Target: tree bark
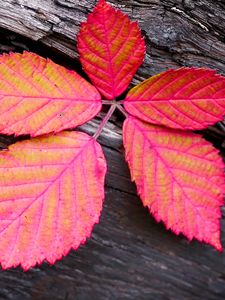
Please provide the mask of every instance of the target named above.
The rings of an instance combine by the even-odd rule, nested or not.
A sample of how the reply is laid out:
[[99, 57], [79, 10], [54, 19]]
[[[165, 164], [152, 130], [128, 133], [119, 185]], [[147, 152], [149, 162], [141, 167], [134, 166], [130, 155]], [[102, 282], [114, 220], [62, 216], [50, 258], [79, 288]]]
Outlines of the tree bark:
[[[144, 209], [137, 195], [135, 186], [131, 182], [129, 172], [124, 157], [121, 132], [122, 117], [118, 112], [107, 125], [99, 139], [104, 149], [108, 165], [108, 171], [106, 181], [106, 196], [100, 224], [96, 225], [92, 236], [85, 245], [74, 251], [53, 266], [46, 263], [25, 273], [19, 268], [0, 273], [0, 299], [47, 299], [79, 299], [163, 299], [213, 299], [224, 299], [225, 291], [225, 254], [218, 253], [211, 247], [194, 241], [190, 243], [182, 236], [177, 237], [167, 230], [160, 224], [156, 224], [146, 209]], [[210, 67], [225, 75], [225, 0], [126, 0], [124, 1], [108, 1], [129, 15], [132, 20], [138, 20], [147, 45], [147, 51], [143, 65], [140, 67], [131, 84], [136, 84], [152, 75], [168, 69], [183, 66]], [[76, 49], [76, 37], [80, 24], [95, 5], [97, 1], [85, 0], [5, 0], [0, 2], [0, 52], [30, 50], [51, 58], [59, 63], [82, 72]], [[206, 137], [211, 141], [224, 152], [225, 124], [221, 123], [204, 131]], [[79, 128], [92, 135], [104, 113]], [[16, 140], [12, 137], [1, 136], [0, 148]], [[225, 212], [223, 208], [223, 218], [221, 224], [222, 240], [225, 247]]]

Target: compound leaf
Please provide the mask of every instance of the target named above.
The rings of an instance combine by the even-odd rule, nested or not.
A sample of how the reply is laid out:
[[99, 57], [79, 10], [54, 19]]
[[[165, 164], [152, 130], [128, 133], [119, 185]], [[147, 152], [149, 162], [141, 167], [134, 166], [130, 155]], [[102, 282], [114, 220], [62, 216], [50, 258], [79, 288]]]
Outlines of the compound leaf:
[[172, 128], [181, 129], [189, 129], [193, 130], [206, 128], [207, 126], [222, 120], [225, 113], [225, 78], [215, 73], [215, 71], [207, 69], [182, 68], [177, 70], [170, 70], [152, 77], [146, 80], [137, 86], [130, 90], [124, 102], [125, 108], [130, 114], [150, 123], [164, 125]]
[[64, 129], [74, 127], [83, 124], [95, 116], [101, 110], [101, 96], [95, 88], [76, 73], [54, 63], [48, 59], [47, 60], [33, 53], [25, 52], [23, 54], [13, 53], [0, 55], [0, 132], [6, 134], [14, 134], [18, 135], [25, 134], [30, 134], [34, 136], [52, 132], [58, 132]]
[[0, 152], [0, 184], [1, 188], [0, 201], [0, 263], [4, 269], [20, 265], [26, 270], [45, 260], [52, 264], [57, 260], [68, 253], [71, 248], [76, 249], [90, 236], [94, 224], [98, 222], [104, 196], [104, 179], [106, 171], [106, 165], [104, 156], [100, 146], [93, 138], [83, 133], [75, 132], [64, 132], [17, 143], [9, 147], [9, 151]]
[[80, 59], [84, 69], [93, 83], [104, 96], [108, 99], [113, 99], [120, 95], [126, 89], [143, 60], [145, 52], [145, 44], [140, 31], [136, 22], [131, 22], [128, 17], [120, 11], [113, 8], [103, 0], [100, 0], [91, 14], [89, 14], [87, 21], [82, 24], [78, 38], [78, 50], [80, 55]]
[[167, 229], [171, 229], [176, 234], [183, 233], [190, 241], [194, 238], [214, 246], [217, 250], [221, 251], [222, 247], [220, 241], [220, 223], [221, 213], [220, 208], [223, 204], [224, 176], [224, 166], [221, 158], [218, 154], [216, 149], [199, 135], [193, 133], [176, 130], [154, 125], [150, 125], [130, 116], [124, 123], [123, 131], [126, 156], [131, 172], [132, 179], [136, 182], [138, 192], [144, 205], [147, 206], [157, 221], [163, 221]]

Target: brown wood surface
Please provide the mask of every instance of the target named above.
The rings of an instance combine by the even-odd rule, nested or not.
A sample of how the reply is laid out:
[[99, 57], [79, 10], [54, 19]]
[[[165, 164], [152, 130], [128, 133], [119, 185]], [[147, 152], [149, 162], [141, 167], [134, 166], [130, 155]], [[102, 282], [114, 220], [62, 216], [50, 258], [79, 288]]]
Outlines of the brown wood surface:
[[[131, 183], [128, 169], [124, 159], [122, 143], [121, 128], [123, 118], [118, 112], [107, 125], [99, 139], [104, 148], [108, 166], [104, 207], [100, 223], [96, 225], [91, 239], [77, 251], [71, 251], [69, 255], [51, 267], [46, 263], [25, 273], [19, 268], [0, 273], [0, 299], [10, 299], [14, 300], [25, 299], [52, 300], [93, 299], [154, 299], [158, 300], [181, 299], [215, 299], [225, 299], [225, 254], [216, 252], [212, 247], [194, 241], [190, 243], [182, 236], [175, 236], [164, 228], [162, 224], [156, 224], [145, 208], [143, 208], [136, 192], [135, 186]], [[132, 83], [136, 84], [145, 78], [169, 68], [176, 68], [182, 66], [201, 66], [213, 68], [225, 75], [225, 0], [219, 0], [132, 0], [118, 1], [109, 1], [128, 14], [134, 20], [138, 20], [147, 44], [147, 51], [144, 63], [138, 71]], [[88, 0], [0, 0], [0, 52], [29, 50], [51, 58], [59, 63], [82, 72], [76, 50], [76, 37], [80, 24], [95, 5], [96, 1]], [[204, 131], [205, 137], [214, 143], [224, 153], [225, 132], [222, 123]], [[95, 131], [104, 112], [92, 121], [84, 125], [80, 129], [91, 134]], [[16, 140], [12, 137], [1, 136], [0, 148]], [[223, 218], [221, 222], [222, 241], [225, 248], [225, 212], [223, 208]]]

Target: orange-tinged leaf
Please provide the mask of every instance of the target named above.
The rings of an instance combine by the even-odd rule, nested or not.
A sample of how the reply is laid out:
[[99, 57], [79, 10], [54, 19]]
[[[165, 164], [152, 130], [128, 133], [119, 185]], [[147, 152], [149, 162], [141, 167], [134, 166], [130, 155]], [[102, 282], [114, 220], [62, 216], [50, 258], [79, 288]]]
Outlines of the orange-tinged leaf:
[[207, 126], [222, 120], [225, 113], [225, 78], [215, 73], [215, 71], [207, 69], [182, 68], [177, 70], [170, 70], [152, 77], [146, 80], [137, 86], [130, 90], [124, 102], [125, 108], [130, 114], [150, 123], [164, 125], [172, 128], [183, 129], [189, 129], [193, 130], [206, 128]]
[[101, 110], [101, 96], [95, 88], [76, 73], [54, 63], [48, 59], [47, 60], [33, 53], [25, 52], [23, 54], [13, 53], [0, 56], [0, 132], [6, 134], [11, 134], [15, 133], [16, 135], [27, 134], [34, 136], [52, 132], [58, 132], [64, 129], [74, 127], [83, 124], [95, 116]]
[[154, 125], [147, 124], [133, 117], [129, 117], [124, 124], [123, 131], [126, 156], [131, 172], [131, 177], [136, 183], [138, 191], [144, 205], [147, 206], [157, 221], [163, 221], [167, 229], [171, 229], [176, 234], [182, 233], [190, 240], [194, 238], [212, 245], [218, 250], [222, 250], [220, 239], [220, 224], [221, 212], [219, 207], [223, 205], [224, 177], [224, 166], [222, 160], [217, 151], [210, 143], [206, 141], [200, 136], [193, 133], [176, 130]]
[[128, 17], [120, 11], [113, 8], [103, 0], [100, 0], [92, 13], [88, 17], [87, 22], [82, 24], [78, 38], [78, 48], [81, 62], [85, 71], [88, 75], [93, 83], [104, 96], [108, 99], [113, 99], [120, 95], [126, 89], [143, 60], [145, 52], [145, 45], [139, 28], [136, 22], [131, 22]]
[[75, 249], [89, 237], [94, 224], [98, 222], [104, 196], [104, 179], [106, 171], [106, 165], [104, 156], [100, 146], [93, 138], [83, 133], [75, 132], [63, 132], [57, 134], [16, 143], [10, 146], [8, 151], [0, 152], [0, 184], [1, 188], [0, 199], [0, 263], [4, 269], [20, 265], [25, 270], [45, 260], [52, 264], [57, 260], [68, 253], [71, 248]]

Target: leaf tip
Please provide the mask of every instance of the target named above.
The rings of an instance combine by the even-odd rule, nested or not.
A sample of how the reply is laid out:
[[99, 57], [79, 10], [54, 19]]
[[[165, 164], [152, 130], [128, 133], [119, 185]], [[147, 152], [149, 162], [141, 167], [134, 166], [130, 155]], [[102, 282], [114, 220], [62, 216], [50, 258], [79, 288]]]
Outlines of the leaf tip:
[[103, 11], [108, 8], [111, 7], [109, 8], [113, 7], [104, 0], [99, 0], [96, 5], [94, 9], [95, 12], [96, 10], [101, 12], [101, 10]]
[[104, 0], [100, 0], [97, 2], [97, 6], [98, 5], [106, 4], [106, 1]]
[[223, 252], [223, 248], [220, 242], [219, 241], [218, 245], [216, 245], [214, 246], [217, 251], [219, 252]]
[[220, 240], [220, 231], [217, 231], [216, 236], [215, 234], [215, 238], [213, 238], [210, 242], [209, 240], [208, 244], [214, 247], [218, 252], [222, 252], [223, 251], [223, 247]]

